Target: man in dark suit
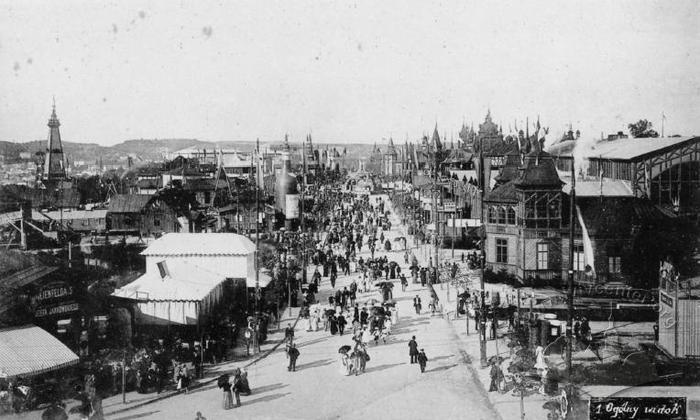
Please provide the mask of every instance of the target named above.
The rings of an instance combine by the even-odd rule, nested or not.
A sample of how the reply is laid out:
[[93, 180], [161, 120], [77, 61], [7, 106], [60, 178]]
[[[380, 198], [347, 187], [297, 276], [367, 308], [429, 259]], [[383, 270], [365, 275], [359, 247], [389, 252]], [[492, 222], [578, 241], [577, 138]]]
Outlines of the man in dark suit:
[[417, 360], [419, 364], [421, 371], [421, 373], [424, 373], [428, 359], [426, 354], [425, 353], [424, 349], [421, 349], [418, 355], [417, 356]]
[[417, 294], [413, 300], [413, 305], [415, 309], [416, 313], [420, 315], [421, 310], [422, 306], [420, 297]]
[[344, 332], [345, 326], [347, 322], [342, 314], [342, 313], [338, 315], [337, 319], [339, 334], [342, 336]]
[[288, 371], [295, 371], [296, 369], [296, 361], [300, 353], [295, 344], [293, 344], [289, 347], [288, 352], [289, 362]]
[[412, 336], [412, 338], [409, 342], [408, 345], [409, 349], [410, 363], [413, 364], [417, 362], [417, 357], [419, 353], [418, 351], [418, 347], [415, 336]]

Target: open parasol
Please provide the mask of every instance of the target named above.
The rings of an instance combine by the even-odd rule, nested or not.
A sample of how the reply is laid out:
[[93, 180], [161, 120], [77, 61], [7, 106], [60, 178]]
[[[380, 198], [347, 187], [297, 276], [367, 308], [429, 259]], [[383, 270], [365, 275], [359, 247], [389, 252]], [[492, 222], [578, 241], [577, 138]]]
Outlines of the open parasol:
[[338, 349], [338, 353], [342, 354], [346, 354], [351, 350], [351, 346], [349, 345], [343, 345]]
[[394, 286], [395, 285], [391, 282], [387, 281], [379, 281], [375, 283], [374, 284], [375, 287], [383, 288], [387, 287], [388, 288], [393, 288]]
[[383, 316], [386, 314], [386, 310], [384, 307], [380, 306], [375, 306], [371, 308], [371, 311], [372, 315], [379, 315]]
[[505, 360], [504, 357], [497, 355], [493, 355], [495, 356], [491, 356], [488, 360], [488, 364], [499, 364], [503, 362]]
[[221, 388], [228, 382], [229, 382], [229, 378], [230, 378], [228, 374], [223, 374], [217, 378], [217, 385], [220, 389]]

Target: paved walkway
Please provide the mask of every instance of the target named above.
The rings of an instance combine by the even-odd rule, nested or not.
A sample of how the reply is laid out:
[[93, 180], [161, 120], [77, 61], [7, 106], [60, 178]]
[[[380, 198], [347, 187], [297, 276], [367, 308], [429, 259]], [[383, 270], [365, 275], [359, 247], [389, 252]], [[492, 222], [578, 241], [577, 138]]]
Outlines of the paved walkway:
[[[326, 331], [306, 332], [303, 321], [297, 324], [295, 340], [300, 351], [296, 372], [286, 372], [287, 358], [282, 348], [278, 348], [266, 358], [248, 369], [253, 395], [242, 398], [242, 406], [229, 412], [221, 409], [221, 392], [212, 384], [190, 393], [137, 408], [112, 418], [123, 420], [139, 418], [194, 418], [195, 411], [201, 411], [209, 420], [234, 416], [239, 418], [328, 419], [340, 418], [359, 419], [377, 418], [388, 419], [438, 418], [463, 419], [498, 419], [499, 415], [491, 404], [452, 324], [439, 317], [432, 317], [428, 314], [416, 315], [412, 307], [412, 296], [420, 293], [426, 302], [427, 292], [418, 285], [411, 285], [404, 294], [398, 284], [394, 291], [400, 318], [386, 344], [370, 345], [369, 352], [371, 357], [365, 373], [358, 376], [345, 376], [340, 373], [338, 347], [352, 343], [350, 335], [332, 336]], [[407, 343], [413, 335], [430, 358], [426, 373], [421, 373], [418, 366], [409, 364]], [[318, 298], [322, 301], [332, 292], [328, 279], [324, 277]], [[348, 276], [339, 276], [336, 286], [341, 288], [360, 276], [356, 272]], [[366, 301], [379, 298], [378, 291], [358, 295], [360, 306]], [[389, 252], [390, 258], [403, 263], [403, 253]], [[395, 224], [389, 237], [401, 235]], [[367, 257], [366, 247], [363, 256]]]

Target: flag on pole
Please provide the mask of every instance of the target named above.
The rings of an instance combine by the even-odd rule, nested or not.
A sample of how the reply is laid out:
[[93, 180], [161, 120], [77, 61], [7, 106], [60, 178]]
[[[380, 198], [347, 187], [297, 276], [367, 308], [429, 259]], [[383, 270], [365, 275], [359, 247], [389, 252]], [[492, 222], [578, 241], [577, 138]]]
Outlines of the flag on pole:
[[581, 227], [583, 242], [584, 254], [584, 267], [590, 268], [593, 278], [596, 277], [594, 261], [594, 255], [592, 247], [592, 243], [582, 216], [580, 208], [577, 204], [576, 207], [577, 218], [579, 223]]

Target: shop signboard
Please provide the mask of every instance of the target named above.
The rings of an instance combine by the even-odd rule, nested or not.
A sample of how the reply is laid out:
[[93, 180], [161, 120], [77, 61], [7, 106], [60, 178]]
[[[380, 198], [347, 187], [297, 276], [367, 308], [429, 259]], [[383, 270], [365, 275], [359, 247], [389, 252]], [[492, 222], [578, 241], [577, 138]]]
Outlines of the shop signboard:
[[35, 317], [39, 318], [43, 317], [54, 316], [60, 316], [73, 313], [80, 309], [78, 302], [66, 302], [52, 305], [48, 305], [39, 307], [35, 310]]
[[41, 287], [35, 294], [31, 296], [31, 304], [36, 318], [54, 316], [60, 316], [78, 311], [81, 308], [75, 299], [75, 291], [73, 287], [66, 282], [54, 282]]

